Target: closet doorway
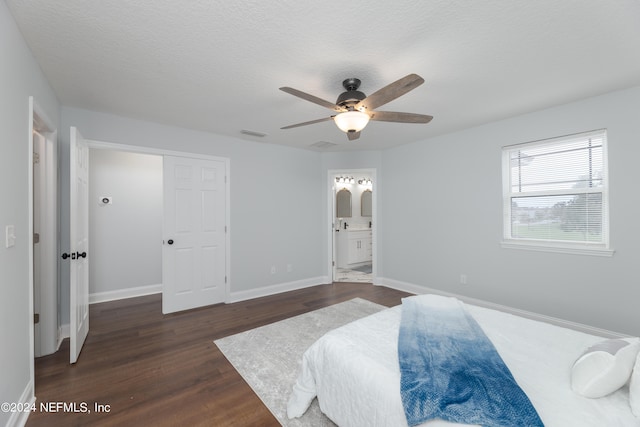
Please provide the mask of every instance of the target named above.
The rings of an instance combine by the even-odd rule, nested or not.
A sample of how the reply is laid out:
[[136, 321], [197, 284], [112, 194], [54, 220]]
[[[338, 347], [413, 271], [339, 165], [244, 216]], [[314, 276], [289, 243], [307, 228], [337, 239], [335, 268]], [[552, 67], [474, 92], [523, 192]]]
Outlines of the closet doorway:
[[350, 283], [373, 283], [375, 276], [376, 243], [377, 225], [375, 220], [376, 208], [375, 173], [374, 169], [329, 170], [329, 204], [331, 211], [331, 225], [330, 229], [331, 237], [331, 268], [333, 282]]
[[225, 159], [185, 154], [178, 156], [165, 153], [149, 153], [95, 148], [90, 148], [90, 227], [92, 260], [91, 265], [92, 302], [163, 292], [163, 314], [224, 302], [227, 297], [226, 239], [227, 231], [227, 167]]

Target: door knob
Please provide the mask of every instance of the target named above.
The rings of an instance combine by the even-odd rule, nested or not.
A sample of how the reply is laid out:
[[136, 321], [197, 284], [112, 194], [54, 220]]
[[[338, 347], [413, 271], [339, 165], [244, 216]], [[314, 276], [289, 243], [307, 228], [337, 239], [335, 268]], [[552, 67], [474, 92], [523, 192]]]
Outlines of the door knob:
[[174, 240], [172, 239], [170, 239], [166, 242], [170, 245], [172, 245], [174, 242]]
[[81, 252], [77, 252], [75, 253], [64, 253], [61, 255], [62, 259], [66, 260], [66, 259], [70, 258], [73, 260], [81, 258], [85, 258], [87, 257], [87, 253], [85, 252], [79, 253]]

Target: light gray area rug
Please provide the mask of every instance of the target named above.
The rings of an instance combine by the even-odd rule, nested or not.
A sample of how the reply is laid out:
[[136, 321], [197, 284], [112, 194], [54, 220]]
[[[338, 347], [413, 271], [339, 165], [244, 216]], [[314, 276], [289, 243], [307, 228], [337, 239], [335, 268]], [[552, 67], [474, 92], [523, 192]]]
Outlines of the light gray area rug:
[[316, 399], [301, 418], [289, 420], [286, 414], [286, 406], [293, 386], [301, 369], [302, 355], [310, 345], [327, 332], [350, 322], [377, 312], [387, 307], [359, 298], [347, 301], [214, 341], [218, 347], [283, 426], [304, 426], [313, 427], [334, 425], [320, 410]]

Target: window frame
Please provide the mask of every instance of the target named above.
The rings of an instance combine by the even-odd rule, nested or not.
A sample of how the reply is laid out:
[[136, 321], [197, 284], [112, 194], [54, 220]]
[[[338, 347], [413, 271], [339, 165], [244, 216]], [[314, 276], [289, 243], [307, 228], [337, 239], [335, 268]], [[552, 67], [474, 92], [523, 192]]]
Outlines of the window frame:
[[[591, 131], [583, 132], [502, 147], [502, 185], [503, 221], [503, 238], [500, 245], [504, 248], [584, 255], [604, 256], [611, 257], [615, 251], [610, 248], [609, 235], [610, 227], [609, 216], [608, 141], [607, 129], [599, 129]], [[602, 242], [589, 242], [523, 238], [512, 236], [512, 225], [511, 221], [513, 197], [522, 197], [527, 195], [538, 196], [555, 196], [563, 191], [553, 190], [515, 193], [511, 191], [511, 176], [510, 153], [517, 149], [546, 146], [564, 143], [577, 138], [587, 138], [592, 136], [602, 137], [603, 165], [603, 185], [594, 190], [581, 190], [580, 193], [585, 194], [600, 193], [602, 198]]]

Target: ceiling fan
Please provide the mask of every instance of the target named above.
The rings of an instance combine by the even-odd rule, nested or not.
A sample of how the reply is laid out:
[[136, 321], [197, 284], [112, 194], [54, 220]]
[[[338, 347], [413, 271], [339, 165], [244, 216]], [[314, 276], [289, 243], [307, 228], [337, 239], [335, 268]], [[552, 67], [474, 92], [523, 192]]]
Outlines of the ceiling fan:
[[424, 79], [416, 74], [410, 74], [382, 88], [368, 96], [357, 90], [362, 82], [356, 78], [345, 79], [342, 84], [346, 91], [339, 95], [335, 104], [304, 92], [288, 87], [281, 87], [280, 90], [332, 110], [339, 113], [328, 117], [282, 127], [281, 129], [288, 129], [333, 120], [342, 131], [346, 132], [349, 140], [359, 139], [361, 130], [366, 126], [369, 120], [405, 123], [428, 123], [434, 118], [429, 115], [399, 112], [381, 111], [373, 111], [377, 108], [409, 92], [424, 83]]

